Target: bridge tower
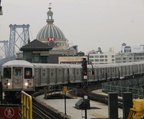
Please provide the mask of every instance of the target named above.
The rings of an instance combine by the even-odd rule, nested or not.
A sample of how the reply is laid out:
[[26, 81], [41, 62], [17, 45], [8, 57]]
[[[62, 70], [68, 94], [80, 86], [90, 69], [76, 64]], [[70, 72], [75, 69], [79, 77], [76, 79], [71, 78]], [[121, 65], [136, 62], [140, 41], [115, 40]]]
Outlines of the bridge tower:
[[0, 58], [0, 59], [8, 57], [8, 41], [6, 40], [7, 41], [3, 40], [5, 41], [0, 41], [0, 44], [3, 44], [1, 45], [0, 46], [0, 51], [1, 51], [0, 55], [1, 53]]
[[[20, 25], [15, 25], [17, 24], [13, 25], [11, 24], [9, 25], [10, 29], [10, 33], [9, 44], [9, 49], [8, 53], [9, 55], [9, 59], [10, 57], [14, 57], [16, 56], [16, 52], [18, 52], [21, 47], [27, 44], [29, 39], [30, 39], [29, 34], [29, 29], [30, 25], [29, 24], [25, 25], [26, 24]], [[17, 29], [20, 28], [22, 29]]]

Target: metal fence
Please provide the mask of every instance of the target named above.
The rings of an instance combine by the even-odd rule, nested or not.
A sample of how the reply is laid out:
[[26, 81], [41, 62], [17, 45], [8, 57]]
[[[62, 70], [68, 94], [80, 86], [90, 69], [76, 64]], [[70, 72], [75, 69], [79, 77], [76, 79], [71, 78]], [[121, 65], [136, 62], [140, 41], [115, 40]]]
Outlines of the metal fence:
[[133, 94], [133, 98], [139, 98], [137, 97], [142, 98], [144, 98], [144, 77], [140, 77], [142, 78], [138, 78], [126, 80], [122, 80], [112, 81], [106, 82], [102, 84], [102, 91], [106, 93], [111, 92], [117, 92], [119, 96], [122, 96], [123, 94], [123, 92], [131, 92]]

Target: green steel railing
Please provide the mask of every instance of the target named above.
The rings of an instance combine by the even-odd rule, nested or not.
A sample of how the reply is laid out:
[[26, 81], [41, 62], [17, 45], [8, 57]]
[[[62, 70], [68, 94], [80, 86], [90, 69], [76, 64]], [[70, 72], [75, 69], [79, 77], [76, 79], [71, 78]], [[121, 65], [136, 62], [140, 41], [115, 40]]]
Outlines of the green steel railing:
[[122, 96], [123, 92], [132, 92], [133, 96], [133, 98], [139, 98], [137, 97], [142, 98], [144, 98], [144, 78], [140, 78], [138, 79], [122, 80], [112, 81], [106, 82], [102, 84], [102, 91], [106, 93], [111, 92], [117, 92], [119, 96]]

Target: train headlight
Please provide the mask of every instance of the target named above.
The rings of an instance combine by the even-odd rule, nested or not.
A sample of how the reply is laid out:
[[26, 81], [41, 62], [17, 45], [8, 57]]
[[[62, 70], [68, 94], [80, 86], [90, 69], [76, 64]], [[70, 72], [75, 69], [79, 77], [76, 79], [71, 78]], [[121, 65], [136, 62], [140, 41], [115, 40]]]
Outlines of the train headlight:
[[25, 86], [28, 86], [30, 84], [27, 82], [25, 82]]
[[8, 82], [7, 85], [10, 86], [10, 82]]

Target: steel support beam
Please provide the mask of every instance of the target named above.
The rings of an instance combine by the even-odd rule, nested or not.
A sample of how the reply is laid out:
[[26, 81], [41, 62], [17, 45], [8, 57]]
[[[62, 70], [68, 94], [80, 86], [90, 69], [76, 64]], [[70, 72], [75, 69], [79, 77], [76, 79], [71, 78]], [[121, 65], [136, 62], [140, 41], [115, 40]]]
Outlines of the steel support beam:
[[[25, 25], [26, 24], [20, 25], [15, 25], [17, 24], [13, 25], [11, 24], [9, 25], [10, 29], [10, 33], [9, 44], [9, 57], [14, 56], [15, 56], [17, 51], [23, 46], [27, 44], [29, 39], [30, 39], [29, 36], [29, 29], [30, 25], [29, 24]], [[22, 30], [22, 32], [20, 33], [16, 30], [19, 28], [23, 29]], [[18, 42], [19, 44], [20, 45], [17, 44]]]

